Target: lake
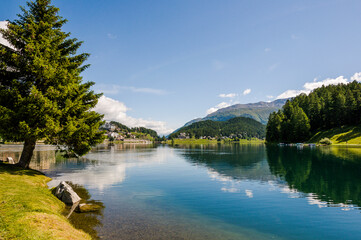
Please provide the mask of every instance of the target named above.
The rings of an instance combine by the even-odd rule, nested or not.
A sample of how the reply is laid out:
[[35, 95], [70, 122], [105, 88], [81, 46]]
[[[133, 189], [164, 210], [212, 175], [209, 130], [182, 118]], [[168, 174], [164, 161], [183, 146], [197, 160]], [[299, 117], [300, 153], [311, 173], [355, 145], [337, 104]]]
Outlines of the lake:
[[[74, 213], [70, 218], [74, 225], [87, 231], [95, 238], [104, 239], [300, 239], [361, 239], [361, 148], [351, 147], [267, 147], [263, 145], [209, 145], [193, 146], [133, 145], [121, 144], [113, 146], [98, 146], [82, 159], [64, 159], [49, 146], [38, 146], [33, 159], [32, 168], [38, 169], [54, 179], [48, 185], [54, 187], [61, 181], [70, 181], [83, 198], [103, 206], [101, 211], [93, 213]], [[2, 145], [0, 149], [0, 159], [6, 156], [19, 157], [21, 147]]]

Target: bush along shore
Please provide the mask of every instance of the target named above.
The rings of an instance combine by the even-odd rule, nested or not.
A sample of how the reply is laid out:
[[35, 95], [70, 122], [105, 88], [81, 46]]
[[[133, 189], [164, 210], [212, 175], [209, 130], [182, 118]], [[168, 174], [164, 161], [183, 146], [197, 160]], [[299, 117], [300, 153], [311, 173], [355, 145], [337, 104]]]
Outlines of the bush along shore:
[[65, 204], [55, 197], [47, 187], [47, 184], [51, 179], [40, 172], [33, 170], [19, 168], [15, 165], [0, 163], [0, 239], [47, 239], [67, 239], [71, 240], [84, 239], [91, 239], [90, 235], [73, 227], [64, 215], [65, 211]]

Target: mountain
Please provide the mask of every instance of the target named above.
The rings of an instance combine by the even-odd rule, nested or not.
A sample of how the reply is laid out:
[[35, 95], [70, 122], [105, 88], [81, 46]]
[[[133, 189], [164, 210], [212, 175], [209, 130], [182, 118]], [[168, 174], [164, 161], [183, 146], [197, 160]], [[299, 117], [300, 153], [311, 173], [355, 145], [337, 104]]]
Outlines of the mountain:
[[180, 135], [199, 138], [205, 136], [216, 137], [225, 136], [229, 137], [234, 135], [240, 138], [252, 138], [250, 137], [265, 138], [265, 126], [259, 122], [253, 119], [245, 117], [236, 117], [225, 121], [216, 121], [208, 120], [197, 122], [195, 122], [188, 126], [185, 126], [168, 136], [171, 138], [176, 138]]
[[270, 102], [263, 102], [263, 101], [255, 103], [241, 104], [237, 104], [224, 108], [220, 109], [215, 112], [210, 114], [203, 118], [198, 118], [186, 123], [184, 126], [188, 126], [195, 122], [206, 121], [204, 120], [221, 121], [225, 121], [232, 118], [237, 117], [246, 117], [251, 118], [263, 124], [266, 124], [268, 120], [269, 114], [280, 109], [285, 103], [289, 99], [280, 99]]

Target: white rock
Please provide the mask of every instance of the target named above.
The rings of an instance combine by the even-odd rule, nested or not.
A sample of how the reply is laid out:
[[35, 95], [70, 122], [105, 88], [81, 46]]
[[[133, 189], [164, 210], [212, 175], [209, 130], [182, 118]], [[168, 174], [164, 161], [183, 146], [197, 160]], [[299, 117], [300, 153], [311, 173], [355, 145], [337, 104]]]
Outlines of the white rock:
[[67, 182], [62, 181], [55, 189], [54, 191], [54, 195], [66, 204], [71, 205], [72, 205], [80, 201], [81, 199], [74, 191], [71, 187], [71, 186], [66, 183]]
[[8, 162], [10, 164], [15, 164], [15, 163], [12, 157], [7, 157], [6, 162]]

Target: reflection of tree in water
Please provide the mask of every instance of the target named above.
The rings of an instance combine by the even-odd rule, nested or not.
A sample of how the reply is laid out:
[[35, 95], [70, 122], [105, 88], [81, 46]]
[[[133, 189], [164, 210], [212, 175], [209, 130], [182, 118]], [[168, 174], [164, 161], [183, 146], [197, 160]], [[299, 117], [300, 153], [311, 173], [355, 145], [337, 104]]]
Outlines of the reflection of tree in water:
[[130, 150], [143, 149], [147, 149], [154, 148], [158, 145], [154, 144], [142, 144], [126, 143], [122, 143], [120, 144], [115, 144], [112, 146], [110, 146], [106, 144], [100, 144], [93, 148], [92, 148], [91, 152], [107, 151], [112, 150]]
[[321, 150], [305, 148], [301, 150], [294, 148], [286, 147], [268, 146], [267, 151], [268, 161], [271, 172], [287, 182], [290, 188], [306, 193], [312, 193], [316, 194], [319, 200], [332, 204], [340, 203], [361, 206], [361, 161], [345, 161], [334, 155]]
[[73, 212], [70, 217], [69, 219], [72, 224], [77, 228], [82, 230], [90, 234], [93, 239], [100, 239], [97, 232], [96, 228], [101, 227], [102, 227], [101, 219], [99, 219], [103, 217], [103, 210], [105, 207], [102, 202], [94, 200], [91, 200], [91, 196], [88, 191], [87, 189], [80, 185], [68, 182], [69, 186], [70, 184], [74, 190], [79, 196], [81, 199], [80, 203], [94, 204], [100, 206], [100, 210], [92, 212], [85, 213], [81, 213]]
[[231, 144], [229, 145], [220, 144], [216, 145], [205, 145], [201, 146], [197, 145], [182, 146], [181, 148], [186, 150], [180, 152], [186, 160], [197, 165], [202, 165], [213, 171], [215, 171], [221, 175], [230, 177], [236, 179], [240, 179], [245, 178], [261, 180], [269, 180], [270, 175], [267, 163], [265, 160], [266, 156], [265, 151], [265, 147], [262, 145], [251, 145]]

